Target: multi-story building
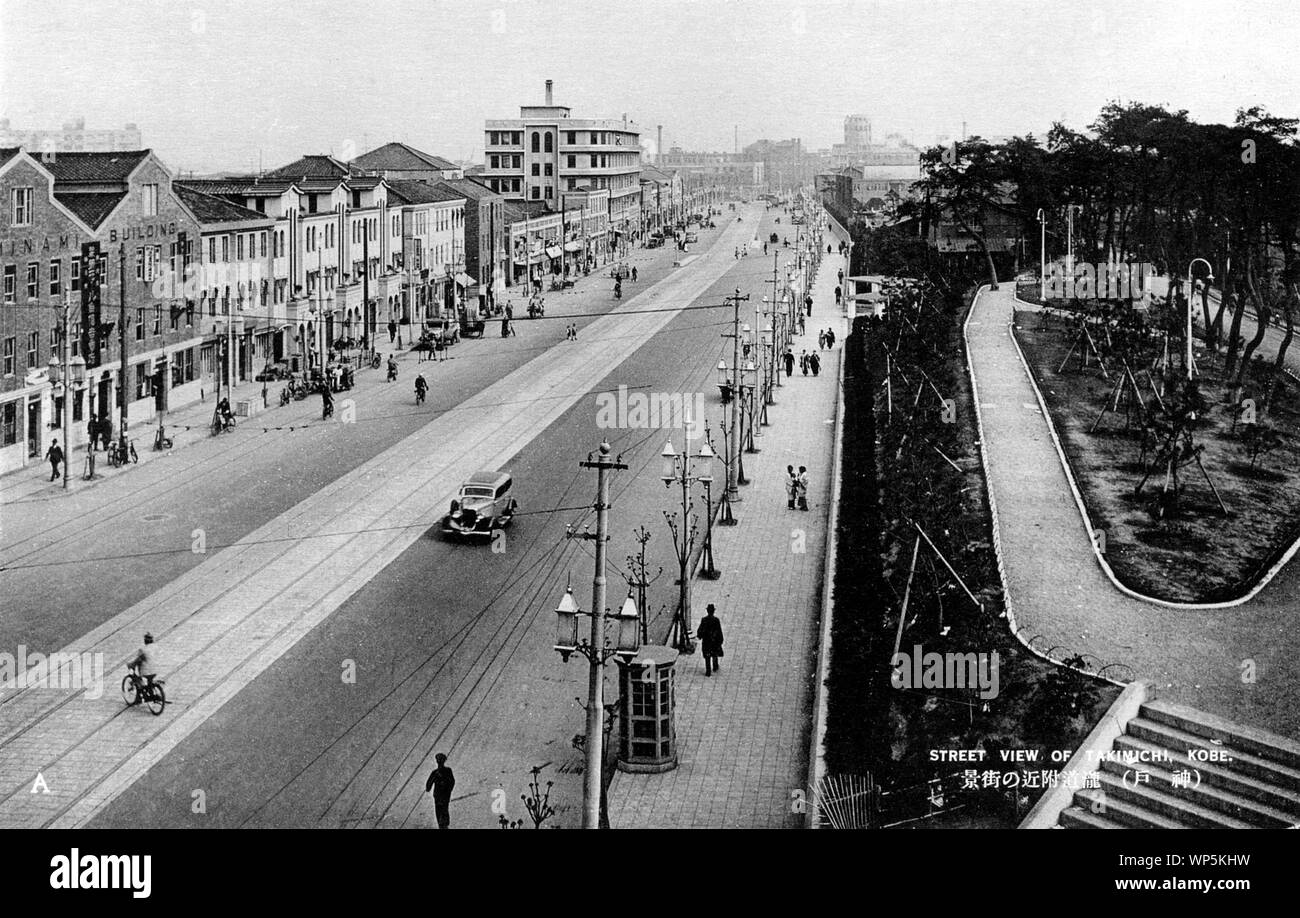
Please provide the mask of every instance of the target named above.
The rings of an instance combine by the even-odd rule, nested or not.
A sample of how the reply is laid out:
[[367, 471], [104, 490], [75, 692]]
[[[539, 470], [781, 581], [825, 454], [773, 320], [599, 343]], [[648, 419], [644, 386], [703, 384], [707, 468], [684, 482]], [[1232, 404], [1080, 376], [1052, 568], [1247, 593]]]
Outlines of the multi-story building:
[[[198, 237], [187, 272], [182, 271], [175, 281], [179, 285], [174, 296], [184, 301], [184, 323], [196, 329], [203, 339], [198, 352], [197, 376], [205, 391], [228, 393], [238, 382], [251, 380], [266, 365], [287, 360], [292, 351], [294, 332], [288, 320], [286, 299], [276, 296], [273, 263], [277, 253], [276, 218], [176, 183], [177, 195], [198, 222]], [[184, 367], [173, 366], [173, 375], [188, 372]]]
[[140, 129], [133, 123], [129, 123], [122, 129], [86, 130], [84, 117], [64, 124], [61, 130], [24, 130], [11, 128], [10, 118], [0, 119], [0, 148], [21, 147], [37, 158], [46, 158], [59, 152], [102, 152], [139, 150], [143, 147]]
[[424, 152], [399, 142], [390, 142], [352, 160], [351, 165], [370, 174], [377, 174], [390, 181], [398, 180], [421, 181], [432, 183], [444, 180], [456, 180], [464, 177], [464, 168], [444, 158]]
[[621, 119], [572, 119], [570, 107], [553, 104], [552, 81], [546, 81], [546, 103], [541, 106], [521, 106], [519, 119], [487, 120], [485, 127], [485, 169], [482, 181], [512, 203], [540, 203], [553, 209], [558, 207], [562, 193], [586, 188], [609, 190], [609, 219], [612, 233], [624, 242], [640, 225], [640, 184], [641, 156], [638, 127], [625, 116]]
[[507, 235], [504, 210], [505, 198], [476, 180], [462, 178], [443, 181], [439, 187], [464, 198], [465, 271], [474, 281], [465, 296], [467, 303], [476, 304], [480, 313], [492, 310], [501, 299], [509, 272], [508, 267]]
[[820, 168], [820, 157], [804, 149], [800, 138], [778, 141], [762, 139], [746, 147], [743, 152], [746, 158], [763, 163], [764, 175], [769, 189], [780, 191], [789, 191], [812, 183], [813, 177]]
[[401, 316], [397, 323], [421, 325], [426, 320], [448, 315], [461, 315], [459, 307], [470, 304], [463, 315], [477, 313], [477, 300], [469, 297], [474, 279], [466, 273], [465, 228], [466, 197], [440, 184], [397, 180], [390, 184], [390, 200], [401, 212], [401, 263], [408, 296], [401, 301]]
[[662, 170], [678, 172], [687, 186], [717, 187], [724, 194], [748, 198], [758, 195], [765, 185], [764, 161], [748, 158], [742, 154], [686, 152], [674, 146], [667, 152], [656, 155], [654, 165]]
[[[98, 329], [81, 334], [87, 366], [87, 417], [114, 419], [118, 434], [123, 414], [133, 426], [152, 419], [160, 412], [199, 400], [206, 392], [200, 369], [203, 334], [181, 290], [168, 280], [184, 276], [199, 234], [199, 221], [177, 193], [170, 170], [149, 150], [118, 152], [61, 153], [44, 164], [55, 177], [55, 195], [92, 233], [90, 241], [98, 245], [107, 281], [103, 289], [101, 318]], [[121, 374], [124, 343], [126, 354], [126, 375]], [[115, 334], [108, 334], [107, 324], [113, 323]]]
[[[16, 147], [0, 150], [0, 272], [4, 278], [0, 302], [0, 473], [11, 471], [34, 461], [39, 462], [53, 437], [61, 437], [62, 393], [56, 390], [49, 375], [49, 361], [63, 362], [61, 329], [64, 303], [69, 306], [70, 338], [74, 359], [82, 359], [82, 328], [100, 328], [83, 321], [82, 278], [82, 251], [94, 232], [54, 196], [55, 177], [35, 158]], [[74, 442], [84, 442], [87, 393], [84, 385], [72, 393]], [[86, 316], [94, 320], [102, 313], [97, 299], [103, 290], [97, 283], [86, 300]], [[95, 257], [94, 270], [99, 273], [100, 258]]]

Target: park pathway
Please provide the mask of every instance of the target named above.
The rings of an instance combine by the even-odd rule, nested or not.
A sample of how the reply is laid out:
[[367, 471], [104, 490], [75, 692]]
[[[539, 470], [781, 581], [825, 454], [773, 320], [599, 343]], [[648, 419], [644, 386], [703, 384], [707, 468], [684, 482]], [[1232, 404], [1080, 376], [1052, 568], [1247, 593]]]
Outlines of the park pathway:
[[[1300, 565], [1290, 563], [1252, 601], [1236, 607], [1205, 611], [1163, 607], [1131, 598], [1118, 591], [1099, 566], [1033, 386], [1010, 333], [1015, 301], [1013, 283], [996, 290], [980, 289], [967, 326], [968, 356], [976, 386], [991, 497], [995, 500], [1008, 592], [1020, 636], [1042, 651], [1054, 646], [1107, 663], [1125, 663], [1134, 678], [1150, 682], [1158, 696], [1293, 737], [1300, 736], [1300, 681], [1295, 679], [1300, 638], [1292, 620], [1300, 608]], [[1254, 661], [1256, 681], [1242, 682], [1245, 661]]]

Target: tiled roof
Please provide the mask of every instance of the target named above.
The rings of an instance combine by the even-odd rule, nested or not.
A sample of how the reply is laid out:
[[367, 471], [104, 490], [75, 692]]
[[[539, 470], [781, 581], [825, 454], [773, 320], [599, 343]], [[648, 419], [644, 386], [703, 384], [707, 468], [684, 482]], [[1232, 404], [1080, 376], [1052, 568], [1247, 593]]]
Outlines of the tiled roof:
[[346, 178], [354, 171], [351, 167], [329, 155], [320, 154], [318, 155], [307, 155], [285, 166], [267, 173], [267, 177], [296, 180], [306, 178]]
[[100, 193], [85, 193], [61, 191], [56, 190], [55, 197], [58, 202], [70, 210], [85, 224], [95, 230], [113, 210], [126, 196], [126, 192]]
[[440, 186], [417, 181], [394, 180], [389, 183], [390, 187], [396, 196], [406, 203], [414, 204], [442, 202], [465, 200], [466, 196]]
[[175, 184], [182, 184], [187, 187], [211, 195], [251, 197], [263, 197], [278, 196], [293, 186], [293, 182], [286, 180], [275, 180], [260, 182], [253, 178], [233, 178], [229, 179], [192, 179], [176, 180]]
[[6, 164], [11, 159], [19, 153], [21, 148], [17, 147], [10, 148], [0, 148], [0, 166]]
[[352, 165], [368, 170], [379, 171], [390, 170], [399, 171], [434, 170], [459, 170], [459, 166], [441, 157], [424, 152], [399, 142], [391, 142], [353, 159]]
[[149, 154], [149, 150], [134, 151], [98, 152], [59, 152], [43, 165], [55, 176], [56, 183], [125, 182], [133, 171]]
[[206, 224], [261, 220], [269, 219], [267, 215], [232, 203], [221, 198], [195, 190], [176, 183], [173, 187], [180, 200], [191, 210], [201, 223]]
[[465, 198], [478, 200], [500, 196], [482, 183], [469, 179], [452, 179], [443, 180], [437, 184], [445, 187]]

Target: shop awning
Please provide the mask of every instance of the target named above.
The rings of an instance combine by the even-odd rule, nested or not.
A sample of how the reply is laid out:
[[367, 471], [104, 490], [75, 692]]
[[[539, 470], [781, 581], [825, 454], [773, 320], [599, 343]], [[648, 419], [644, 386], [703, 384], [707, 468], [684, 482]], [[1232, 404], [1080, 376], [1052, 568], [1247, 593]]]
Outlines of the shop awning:
[[550, 246], [545, 249], [545, 251], [548, 257], [553, 258], [557, 258], [562, 257], [563, 251], [557, 246]]
[[583, 243], [575, 241], [570, 241], [565, 243], [564, 250], [571, 252], [581, 251], [584, 247]]

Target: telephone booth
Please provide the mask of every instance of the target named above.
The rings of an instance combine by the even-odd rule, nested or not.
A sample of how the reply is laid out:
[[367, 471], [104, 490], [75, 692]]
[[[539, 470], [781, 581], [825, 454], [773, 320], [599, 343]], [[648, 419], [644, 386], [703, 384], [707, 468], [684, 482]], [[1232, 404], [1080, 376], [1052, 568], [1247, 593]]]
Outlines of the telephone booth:
[[677, 651], [663, 646], [647, 645], [641, 647], [636, 657], [620, 666], [620, 739], [617, 766], [621, 771], [648, 773], [664, 772], [676, 768], [678, 759], [675, 729], [675, 683]]

